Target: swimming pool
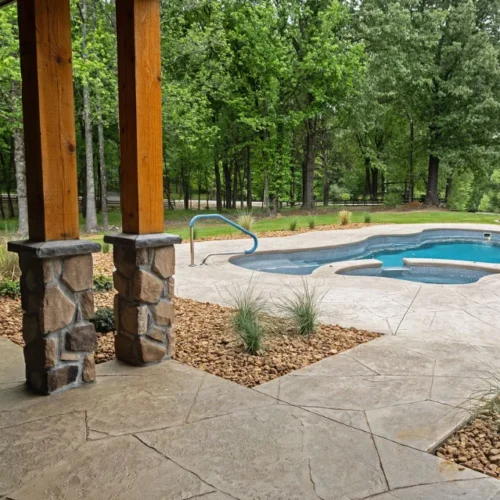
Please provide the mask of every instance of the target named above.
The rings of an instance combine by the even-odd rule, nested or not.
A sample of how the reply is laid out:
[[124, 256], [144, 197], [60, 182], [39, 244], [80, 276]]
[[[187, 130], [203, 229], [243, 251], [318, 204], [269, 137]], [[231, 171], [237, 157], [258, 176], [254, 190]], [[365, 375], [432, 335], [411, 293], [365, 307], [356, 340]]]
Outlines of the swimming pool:
[[432, 259], [487, 263], [500, 265], [500, 233], [468, 230], [442, 229], [430, 229], [417, 234], [405, 235], [373, 236], [358, 242], [318, 249], [284, 252], [261, 253], [232, 259], [232, 263], [252, 270], [273, 273], [299, 275], [307, 275], [326, 265], [337, 262], [363, 259], [374, 259], [381, 263], [381, 267], [365, 269], [351, 269], [339, 272], [344, 274], [388, 277], [430, 283], [456, 284], [461, 283], [472, 283], [492, 272], [474, 269], [444, 268], [431, 264], [410, 269], [402, 259]]

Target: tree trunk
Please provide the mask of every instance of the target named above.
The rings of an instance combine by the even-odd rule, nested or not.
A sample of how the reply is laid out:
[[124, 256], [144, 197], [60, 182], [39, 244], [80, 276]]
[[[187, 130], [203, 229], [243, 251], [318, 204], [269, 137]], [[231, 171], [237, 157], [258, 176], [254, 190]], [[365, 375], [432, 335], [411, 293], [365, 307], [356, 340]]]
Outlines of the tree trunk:
[[246, 194], [247, 200], [246, 199], [247, 208], [248, 212], [252, 210], [252, 188], [251, 167], [251, 163], [250, 159], [251, 155], [251, 149], [248, 144], [247, 148], [246, 161]]
[[215, 155], [214, 167], [215, 171], [216, 196], [216, 208], [218, 212], [222, 211], [222, 193], [221, 178], [218, 157], [217, 159], [217, 155]]
[[365, 178], [364, 193], [365, 197], [371, 195], [372, 191], [371, 182], [371, 177], [370, 173], [371, 169], [371, 161], [370, 157], [366, 156], [365, 157], [364, 161], [365, 169]]
[[100, 188], [102, 219], [102, 225], [105, 231], [109, 228], [107, 201], [107, 183], [106, 178], [105, 155], [104, 129], [101, 112], [100, 98], [99, 97], [98, 112], [99, 113], [98, 130], [99, 163]]
[[440, 161], [439, 158], [431, 154], [429, 156], [428, 174], [427, 189], [426, 201], [426, 205], [439, 206], [438, 180], [439, 176], [439, 165]]
[[223, 165], [222, 163], [224, 180], [225, 194], [225, 208], [230, 210], [232, 201], [231, 190], [231, 174], [227, 160], [223, 160]]
[[325, 171], [323, 179], [323, 204], [325, 207], [328, 206], [329, 202], [329, 190], [330, 186], [329, 185], [329, 181], [326, 172], [326, 168]]
[[453, 183], [453, 172], [449, 174], [449, 176], [447, 178], [445, 196], [445, 202], [447, 206], [452, 193]]
[[234, 161], [233, 172], [233, 179], [232, 200], [232, 204], [231, 208], [235, 209], [236, 207], [237, 199], [238, 185], [237, 187], [238, 177], [238, 171], [239, 169], [236, 158]]
[[184, 164], [182, 164], [181, 167], [181, 178], [183, 197], [184, 208], [185, 210], [189, 210], [190, 206], [189, 207], [190, 197], [190, 185], [189, 181], [187, 177], [186, 169]]
[[[86, 169], [86, 229], [88, 232], [97, 230], [97, 216], [95, 194], [94, 171], [93, 153], [92, 122], [90, 96], [90, 91], [88, 83], [84, 81], [83, 88], [83, 115], [85, 135]], [[87, 47], [88, 18], [87, 13], [87, 0], [81, 0], [82, 30], [82, 57], [85, 62], [88, 58]]]
[[28, 233], [28, 211], [26, 189], [26, 176], [25, 153], [24, 138], [22, 130], [20, 128], [16, 128], [13, 133], [14, 141], [14, 158], [16, 177], [18, 208], [18, 218], [19, 222], [18, 233], [21, 236], [26, 236]]
[[377, 168], [372, 168], [371, 171], [372, 176], [371, 189], [371, 199], [374, 200], [376, 199], [378, 192], [378, 176], [379, 172]]
[[268, 171], [266, 170], [264, 174], [264, 187], [263, 202], [266, 216], [270, 216], [269, 192], [269, 186]]
[[315, 162], [315, 134], [313, 120], [308, 120], [306, 137], [305, 152], [305, 156], [303, 166], [303, 194], [302, 209], [314, 209], [314, 184]]
[[408, 199], [409, 203], [413, 202], [414, 196], [414, 124], [413, 120], [410, 120], [410, 147], [409, 170], [409, 178]]

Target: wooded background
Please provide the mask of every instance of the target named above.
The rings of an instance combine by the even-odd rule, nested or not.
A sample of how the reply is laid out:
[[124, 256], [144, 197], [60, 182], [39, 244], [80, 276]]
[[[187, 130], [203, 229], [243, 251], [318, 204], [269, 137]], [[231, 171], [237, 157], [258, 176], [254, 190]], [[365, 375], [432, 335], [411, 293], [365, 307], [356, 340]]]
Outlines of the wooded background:
[[[248, 207], [258, 199], [267, 210], [278, 209], [283, 202], [311, 209], [315, 204], [343, 200], [384, 199], [385, 204], [394, 206], [421, 197], [431, 206], [445, 202], [450, 209], [500, 211], [500, 0], [167, 0], [161, 0], [164, 184], [166, 204], [204, 209], [208, 200], [215, 200], [217, 209]], [[97, 229], [97, 211], [103, 210], [102, 225], [107, 228], [106, 191], [119, 192], [119, 141], [115, 7], [112, 0], [71, 0], [78, 153], [78, 181], [87, 231]], [[0, 192], [19, 196], [19, 232], [27, 232], [17, 12], [15, 4], [0, 10]], [[0, 205], [0, 218], [18, 216], [13, 202]]]

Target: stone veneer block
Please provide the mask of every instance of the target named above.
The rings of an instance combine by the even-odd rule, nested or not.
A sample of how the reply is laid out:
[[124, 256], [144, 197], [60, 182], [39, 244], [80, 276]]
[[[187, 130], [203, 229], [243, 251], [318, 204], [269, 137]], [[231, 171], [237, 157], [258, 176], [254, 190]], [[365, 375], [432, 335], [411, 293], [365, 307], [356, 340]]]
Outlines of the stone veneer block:
[[48, 394], [96, 380], [93, 353], [97, 345], [97, 338], [94, 327], [88, 320], [93, 317], [94, 302], [92, 287], [92, 259], [91, 252], [99, 251], [101, 245], [78, 240], [72, 241], [37, 243], [27, 242], [9, 242], [9, 250], [19, 253], [21, 272], [21, 288], [23, 313], [23, 335], [26, 345], [24, 349], [27, 384], [32, 390], [44, 394]]
[[69, 287], [73, 292], [84, 291], [92, 288], [93, 261], [91, 255], [82, 255], [66, 260], [62, 273], [62, 279]]
[[118, 293], [115, 299], [115, 318], [117, 333], [115, 337], [116, 358], [134, 365], [142, 365], [162, 361], [166, 356], [171, 357], [175, 354], [174, 309], [172, 301], [174, 289], [175, 253], [174, 244], [182, 242], [180, 237], [164, 234], [138, 235], [121, 234], [105, 236], [104, 240], [114, 245], [113, 253], [115, 266], [117, 270], [114, 274], [114, 283]]

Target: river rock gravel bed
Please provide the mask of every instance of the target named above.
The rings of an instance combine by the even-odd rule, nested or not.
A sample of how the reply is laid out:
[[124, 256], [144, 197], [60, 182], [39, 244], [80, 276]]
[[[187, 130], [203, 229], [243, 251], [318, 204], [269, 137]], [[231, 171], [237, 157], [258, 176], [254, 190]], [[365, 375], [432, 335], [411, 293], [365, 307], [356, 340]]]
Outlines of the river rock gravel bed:
[[[204, 303], [186, 299], [176, 298], [174, 302], [176, 313], [176, 359], [181, 362], [246, 386], [251, 387], [261, 384], [376, 338], [379, 334], [360, 330], [329, 325], [320, 325], [316, 333], [308, 337], [303, 337], [295, 333], [291, 325], [281, 318], [269, 317], [264, 318], [267, 334], [264, 349], [256, 356], [249, 355], [234, 332], [232, 326], [233, 309], [209, 303]], [[1, 298], [0, 303], [0, 317], [4, 318], [0, 335], [22, 346], [24, 344], [21, 331], [22, 315], [20, 300]], [[96, 356], [97, 364], [115, 359], [113, 332], [99, 335]], [[114, 291], [104, 293], [95, 293], [95, 308], [112, 307]]]
[[438, 449], [436, 453], [439, 457], [452, 461], [458, 464], [499, 479], [500, 479], [500, 397], [498, 397], [495, 404], [488, 404], [487, 409], [480, 412], [474, 419], [444, 442]]

